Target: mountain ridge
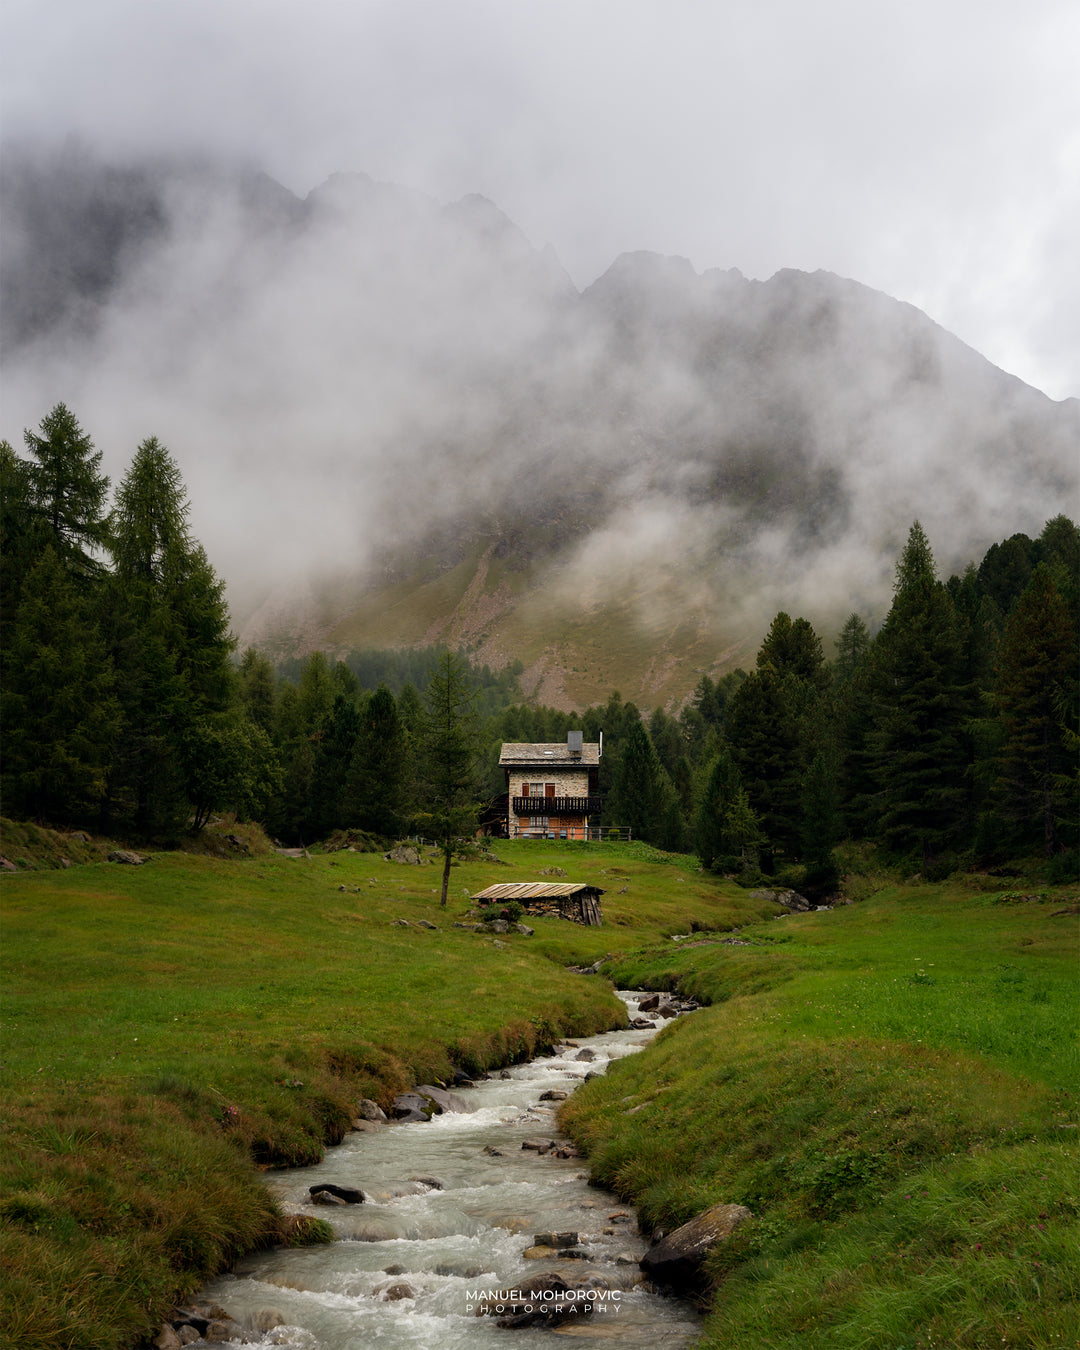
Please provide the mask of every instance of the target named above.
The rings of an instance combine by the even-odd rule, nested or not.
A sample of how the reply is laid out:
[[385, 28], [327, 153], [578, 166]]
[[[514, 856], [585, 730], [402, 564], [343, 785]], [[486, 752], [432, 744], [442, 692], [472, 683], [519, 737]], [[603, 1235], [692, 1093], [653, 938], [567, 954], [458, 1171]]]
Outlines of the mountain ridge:
[[190, 485], [193, 527], [227, 581], [241, 636], [274, 649], [460, 640], [492, 662], [519, 659], [552, 696], [576, 704], [606, 680], [629, 697], [679, 700], [720, 654], [744, 651], [781, 607], [834, 631], [853, 609], [871, 618], [888, 600], [893, 563], [913, 518], [922, 520], [946, 574], [1016, 530], [1031, 533], [1077, 501], [1080, 400], [1055, 401], [998, 368], [913, 306], [833, 273], [782, 269], [765, 281], [644, 251], [626, 253], [579, 293], [548, 245], [538, 250], [497, 205], [474, 193], [452, 204], [360, 174], [337, 174], [301, 198], [254, 169], [198, 165], [105, 166], [70, 149], [65, 160], [5, 155], [2, 344], [23, 427], [62, 397], [115, 460], [148, 433], [169, 443]]

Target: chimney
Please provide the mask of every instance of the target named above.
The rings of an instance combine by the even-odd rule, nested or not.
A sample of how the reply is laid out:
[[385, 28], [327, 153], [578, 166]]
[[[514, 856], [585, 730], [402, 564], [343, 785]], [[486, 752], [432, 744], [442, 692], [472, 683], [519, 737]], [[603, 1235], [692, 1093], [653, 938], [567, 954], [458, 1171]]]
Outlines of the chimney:
[[568, 753], [571, 758], [579, 759], [582, 755], [583, 745], [583, 732], [579, 730], [576, 731], [572, 730], [567, 733], [567, 743]]

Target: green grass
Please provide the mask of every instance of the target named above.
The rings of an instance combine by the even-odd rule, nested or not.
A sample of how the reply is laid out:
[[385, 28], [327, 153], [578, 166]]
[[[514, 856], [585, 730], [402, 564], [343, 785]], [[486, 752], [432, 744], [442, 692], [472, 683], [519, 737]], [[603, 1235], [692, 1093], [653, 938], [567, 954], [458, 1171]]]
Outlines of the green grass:
[[857, 906], [752, 925], [737, 935], [746, 946], [725, 946], [707, 937], [653, 946], [608, 966], [620, 983], [682, 988], [714, 1005], [666, 1030], [651, 1047], [585, 1086], [563, 1109], [563, 1122], [588, 1150], [595, 1178], [638, 1206], [644, 1223], [668, 1230], [718, 1201], [746, 1203], [756, 1218], [710, 1260], [713, 1311], [703, 1347], [1074, 1346], [1080, 1321], [1077, 1259], [1078, 1226], [1076, 926], [1064, 891], [1020, 898], [957, 880], [944, 886], [893, 888]]
[[[101, 862], [56, 869], [63, 842], [18, 826], [28, 868], [3, 877], [0, 1211], [4, 1268], [0, 1345], [125, 1350], [150, 1331], [171, 1303], [254, 1244], [319, 1239], [282, 1221], [255, 1168], [310, 1161], [345, 1130], [361, 1095], [386, 1101], [407, 1084], [524, 1058], [555, 1037], [614, 1026], [624, 1014], [606, 982], [567, 971], [605, 956], [618, 983], [683, 988], [711, 1004], [576, 1093], [564, 1115], [598, 1179], [638, 1206], [644, 1223], [669, 1229], [717, 1200], [746, 1202], [756, 1217], [711, 1262], [714, 1313], [702, 1344], [711, 1347], [1075, 1346], [1077, 1340], [1076, 925], [1065, 891], [1011, 893], [974, 880], [886, 889], [855, 906], [796, 916], [644, 845], [497, 844], [498, 857], [454, 867], [448, 909], [438, 907], [439, 867], [386, 864], [380, 855], [341, 852], [296, 859], [160, 853], [140, 869]], [[493, 937], [451, 927], [470, 916], [468, 894], [500, 880], [538, 879], [551, 866], [604, 888], [602, 929], [535, 919], [535, 937]]]
[[[447, 1078], [457, 1066], [475, 1072], [529, 1056], [558, 1036], [590, 1033], [622, 1023], [626, 1012], [605, 981], [568, 972], [563, 966], [657, 942], [669, 931], [746, 922], [771, 909], [642, 846], [554, 847], [516, 842], [498, 847], [511, 866], [481, 860], [454, 867], [448, 909], [438, 907], [440, 868], [385, 863], [381, 855], [343, 852], [293, 860], [272, 854], [228, 860], [208, 854], [159, 853], [141, 868], [100, 862], [54, 871], [55, 839], [32, 837], [34, 869], [4, 876], [0, 1181], [4, 1272], [0, 1344], [20, 1347], [129, 1347], [175, 1300], [253, 1244], [302, 1239], [274, 1210], [254, 1166], [309, 1163], [345, 1131], [363, 1095], [383, 1102], [416, 1081]], [[497, 880], [536, 878], [551, 865], [610, 889], [609, 925], [597, 930], [550, 919], [535, 920], [536, 937], [489, 936], [451, 927], [469, 914], [469, 894]]]

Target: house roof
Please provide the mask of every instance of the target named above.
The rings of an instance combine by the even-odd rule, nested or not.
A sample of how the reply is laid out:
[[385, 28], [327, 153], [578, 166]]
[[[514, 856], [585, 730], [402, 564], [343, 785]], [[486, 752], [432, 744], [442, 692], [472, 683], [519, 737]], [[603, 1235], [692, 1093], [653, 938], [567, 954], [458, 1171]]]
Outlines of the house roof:
[[598, 894], [604, 893], [600, 888], [584, 883], [573, 883], [511, 882], [493, 885], [473, 895], [471, 899], [481, 901], [504, 901], [549, 898], [570, 897], [588, 891]]
[[583, 743], [580, 756], [572, 756], [565, 741], [553, 743], [503, 743], [499, 762], [501, 767], [539, 767], [557, 765], [564, 767], [584, 766], [594, 767], [599, 764], [599, 743]]

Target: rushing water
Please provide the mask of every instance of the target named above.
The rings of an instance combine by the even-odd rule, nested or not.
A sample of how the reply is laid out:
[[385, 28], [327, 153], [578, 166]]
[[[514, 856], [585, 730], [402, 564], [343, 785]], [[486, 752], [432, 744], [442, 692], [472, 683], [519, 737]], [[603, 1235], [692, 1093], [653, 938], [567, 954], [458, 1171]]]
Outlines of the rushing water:
[[[361, 1350], [372, 1345], [392, 1350], [470, 1350], [474, 1347], [551, 1347], [555, 1335], [585, 1346], [619, 1344], [621, 1350], [676, 1350], [689, 1345], [700, 1331], [700, 1320], [686, 1303], [657, 1295], [641, 1283], [637, 1263], [647, 1244], [638, 1234], [633, 1213], [609, 1194], [588, 1185], [582, 1159], [563, 1160], [521, 1148], [524, 1139], [554, 1137], [557, 1105], [538, 1101], [545, 1089], [573, 1090], [588, 1072], [604, 1072], [609, 1062], [638, 1050], [653, 1034], [641, 1030], [612, 1032], [585, 1039], [459, 1093], [471, 1110], [349, 1136], [316, 1167], [292, 1170], [271, 1183], [287, 1211], [316, 1214], [332, 1223], [340, 1239], [331, 1245], [255, 1254], [202, 1291], [198, 1301], [220, 1303], [238, 1322], [251, 1324], [258, 1313], [272, 1310], [285, 1320], [264, 1336], [264, 1342], [307, 1350]], [[475, 1317], [475, 1296], [493, 1288], [521, 1288], [531, 1275], [554, 1270], [570, 1283], [601, 1275], [611, 1290], [593, 1316], [572, 1319], [560, 1328], [501, 1329], [493, 1317]], [[374, 1192], [414, 1177], [438, 1178], [443, 1189], [341, 1208], [310, 1206], [309, 1187], [323, 1182]], [[576, 1231], [591, 1260], [523, 1257], [537, 1233]], [[632, 1014], [642, 994], [623, 992]], [[594, 1061], [576, 1060], [580, 1047], [594, 1051]]]

